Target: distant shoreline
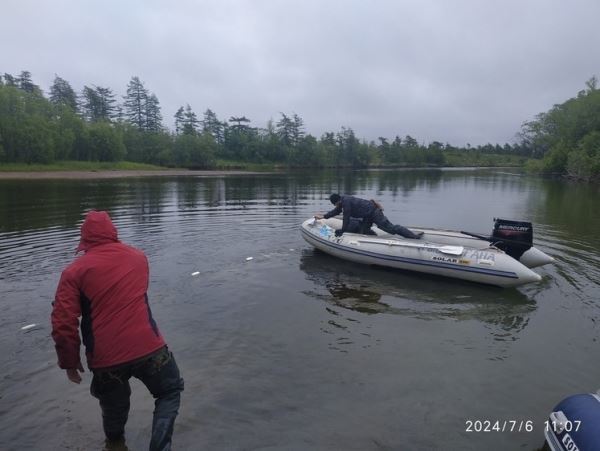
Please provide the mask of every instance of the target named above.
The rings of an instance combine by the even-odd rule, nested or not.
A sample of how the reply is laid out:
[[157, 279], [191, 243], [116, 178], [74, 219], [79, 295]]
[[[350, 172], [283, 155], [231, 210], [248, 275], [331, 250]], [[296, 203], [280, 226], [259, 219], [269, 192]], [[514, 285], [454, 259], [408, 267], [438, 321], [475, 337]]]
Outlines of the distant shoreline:
[[18, 171], [10, 172], [4, 172], [0, 171], [0, 180], [37, 179], [105, 179], [131, 177], [170, 176], [198, 176], [203, 177], [233, 175], [264, 175], [268, 172], [260, 172], [237, 170], [95, 170], [83, 171], [38, 171], [22, 172]]
[[[256, 171], [235, 169], [197, 170], [173, 169], [154, 170], [134, 169], [100, 169], [98, 170], [60, 170], [38, 171], [0, 171], [0, 180], [70, 179], [104, 179], [138, 177], [188, 176], [203, 177], [220, 177], [230, 175], [260, 175], [282, 173], [278, 170], [264, 171]], [[403, 166], [401, 167], [369, 167], [361, 169], [368, 171], [405, 171], [438, 169], [439, 170], [468, 170], [491, 169], [520, 169], [516, 166], [451, 166], [409, 167]]]

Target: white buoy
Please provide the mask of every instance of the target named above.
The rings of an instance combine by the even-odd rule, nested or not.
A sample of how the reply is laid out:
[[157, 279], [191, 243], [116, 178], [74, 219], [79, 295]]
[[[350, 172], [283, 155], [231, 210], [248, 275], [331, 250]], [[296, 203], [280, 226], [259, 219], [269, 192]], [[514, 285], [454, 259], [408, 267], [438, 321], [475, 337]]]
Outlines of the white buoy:
[[197, 271], [190, 274], [193, 276], [196, 276], [200, 274], [200, 273], [201, 272]]
[[36, 326], [37, 324], [33, 323], [35, 324], [30, 324], [22, 327], [21, 330], [27, 330], [32, 328]]
[[246, 260], [247, 261], [253, 260], [253, 257], [247, 257]]

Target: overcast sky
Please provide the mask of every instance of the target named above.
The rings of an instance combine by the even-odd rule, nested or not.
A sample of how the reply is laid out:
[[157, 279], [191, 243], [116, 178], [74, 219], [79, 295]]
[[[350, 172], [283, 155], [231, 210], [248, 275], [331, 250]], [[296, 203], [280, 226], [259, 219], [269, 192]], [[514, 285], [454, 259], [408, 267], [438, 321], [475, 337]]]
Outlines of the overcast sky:
[[318, 137], [325, 131], [339, 131], [343, 126], [352, 128], [360, 139], [411, 135], [424, 144], [436, 140], [457, 145], [513, 142], [522, 123], [577, 94], [594, 74], [600, 77], [600, 0], [387, 0], [163, 0], [3, 0], [0, 9], [0, 73], [18, 74], [27, 69], [46, 93], [56, 74], [70, 82], [78, 93], [84, 85], [109, 87], [121, 98], [132, 75], [138, 76], [160, 101], [165, 124], [172, 129], [174, 112], [188, 102], [199, 117], [209, 107], [221, 120], [244, 115], [256, 126], [264, 127], [269, 119], [279, 120], [280, 113], [297, 114], [304, 119], [306, 131]]

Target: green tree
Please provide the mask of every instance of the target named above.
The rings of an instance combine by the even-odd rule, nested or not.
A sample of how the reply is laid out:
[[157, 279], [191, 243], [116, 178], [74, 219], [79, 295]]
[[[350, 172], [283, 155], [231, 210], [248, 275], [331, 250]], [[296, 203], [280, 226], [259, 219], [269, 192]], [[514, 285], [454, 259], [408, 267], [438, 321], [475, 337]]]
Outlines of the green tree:
[[232, 129], [239, 130], [245, 130], [249, 128], [248, 124], [252, 121], [244, 116], [238, 117], [231, 116], [229, 120], [229, 122], [233, 122], [236, 124], [232, 126]]
[[291, 118], [283, 113], [281, 113], [281, 119], [277, 122], [276, 127], [277, 133], [283, 145], [289, 147], [297, 147], [304, 135], [304, 122], [295, 112]]
[[293, 144], [293, 133], [294, 123], [292, 119], [283, 113], [281, 111], [281, 119], [277, 122], [276, 126], [277, 134], [279, 137], [281, 144], [287, 147], [291, 147]]
[[67, 81], [56, 75], [50, 90], [50, 101], [57, 106], [66, 106], [72, 109], [72, 111], [78, 111], [77, 102], [78, 104], [77, 96], [75, 92]]
[[311, 135], [301, 137], [298, 143], [293, 149], [290, 163], [295, 166], [316, 167], [323, 166], [325, 159], [322, 153], [322, 149], [318, 144], [316, 138]]
[[141, 130], [145, 129], [147, 116], [146, 108], [148, 96], [148, 92], [138, 77], [134, 75], [127, 86], [126, 96], [124, 98], [124, 112], [126, 120]]
[[224, 124], [217, 117], [215, 113], [211, 110], [207, 109], [204, 114], [202, 123], [202, 127], [203, 133], [208, 133], [212, 135], [217, 143], [218, 144], [223, 144], [224, 140]]
[[[562, 174], [573, 174], [582, 173], [582, 166], [589, 156], [582, 152], [583, 140], [591, 133], [600, 131], [600, 92], [597, 88], [597, 77], [592, 77], [586, 84], [587, 89], [579, 92], [577, 96], [568, 100], [560, 105], [556, 105], [548, 112], [537, 115], [535, 120], [524, 123], [521, 130], [522, 146], [529, 148], [534, 155], [543, 156], [543, 160], [541, 166], [544, 171]], [[573, 157], [569, 158], [570, 153], [577, 152]]]
[[18, 82], [16, 78], [12, 75], [7, 73], [4, 73], [4, 84], [7, 86], [14, 87], [18, 87]]
[[158, 99], [154, 93], [147, 97], [146, 101], [145, 110], [146, 117], [145, 130], [152, 132], [158, 132], [162, 130], [162, 116], [160, 106]]
[[0, 87], [0, 135], [2, 135], [4, 160], [10, 162], [41, 163], [54, 161], [54, 149], [52, 116], [52, 105], [37, 91], [30, 92], [18, 87], [5, 85]]
[[183, 114], [182, 133], [189, 135], [197, 135], [199, 131], [199, 126], [200, 122], [197, 117], [196, 113], [192, 110], [189, 104], [187, 104]]
[[101, 120], [110, 122], [115, 118], [116, 112], [116, 104], [115, 95], [110, 88], [100, 87], [96, 87], [97, 96], [99, 103], [99, 107], [98, 116], [96, 120]]
[[194, 134], [181, 134], [176, 137], [173, 151], [175, 164], [180, 167], [205, 168], [211, 167], [214, 163], [214, 153], [216, 145], [214, 139], [211, 135], [207, 134], [198, 135]]
[[292, 119], [293, 123], [292, 132], [292, 141], [294, 146], [298, 146], [305, 135], [304, 127], [304, 123], [303, 119], [299, 117], [295, 112]]
[[360, 142], [356, 137], [354, 131], [350, 128], [342, 127], [341, 131], [336, 134], [336, 143], [339, 149], [338, 153], [340, 157], [337, 162], [339, 166], [344, 166], [359, 167], [363, 165], [362, 158], [362, 151], [360, 148]]
[[275, 162], [285, 162], [288, 154], [288, 148], [282, 145], [275, 126], [272, 119], [268, 121], [265, 129], [261, 130], [259, 138], [260, 138], [263, 151], [262, 153], [266, 161]]
[[40, 87], [33, 83], [30, 71], [22, 71], [19, 76], [17, 80], [19, 88], [24, 91], [30, 93], [30, 94], [37, 93], [41, 95]]
[[140, 130], [132, 124], [124, 123], [120, 128], [126, 150], [126, 154], [125, 158], [129, 161], [166, 165], [172, 164], [172, 139], [170, 135], [164, 131], [153, 132]]
[[223, 154], [227, 158], [251, 161], [256, 154], [256, 149], [254, 141], [256, 137], [256, 130], [251, 128], [248, 124], [252, 121], [244, 116], [235, 117], [231, 116], [228, 122], [233, 122], [233, 126], [225, 127], [224, 133], [225, 137]]
[[567, 154], [566, 168], [567, 174], [571, 177], [587, 181], [595, 179], [600, 179], [600, 131], [593, 131], [585, 136], [581, 141], [577, 149]]
[[193, 135], [197, 135], [199, 132], [199, 126], [200, 122], [197, 117], [196, 113], [192, 109], [188, 103], [184, 110], [184, 107], [180, 107], [175, 114], [175, 129], [177, 135], [182, 134]]
[[97, 122], [89, 125], [89, 159], [92, 161], [121, 161], [125, 155], [126, 150], [121, 136], [116, 129], [106, 122]]
[[0, 132], [0, 162], [1, 162], [5, 161], [6, 157], [6, 152], [5, 154], [3, 143], [2, 135]]
[[30, 164], [35, 163], [51, 163], [54, 159], [54, 143], [52, 140], [51, 127], [47, 120], [40, 116], [25, 116], [20, 121], [17, 127], [13, 128], [12, 145], [16, 151], [17, 157], [14, 161]]
[[325, 164], [331, 166], [339, 166], [341, 159], [339, 155], [338, 148], [336, 143], [335, 134], [332, 132], [325, 132], [321, 137], [318, 144], [320, 148], [320, 154], [323, 156]]
[[82, 118], [77, 115], [68, 105], [57, 105], [55, 108], [59, 110], [54, 120], [54, 132], [55, 154], [56, 160], [66, 160], [70, 159], [75, 160], [79, 160], [79, 150], [87, 145], [87, 136], [82, 136], [85, 132], [86, 128]]
[[80, 108], [84, 118], [89, 122], [105, 121], [109, 122], [114, 118], [116, 110], [115, 103], [115, 96], [109, 88], [99, 87], [92, 88], [88, 86], [84, 86], [81, 97]]
[[184, 108], [180, 107], [176, 112], [174, 116], [175, 124], [175, 131], [176, 135], [183, 133], [184, 115]]
[[439, 166], [443, 166], [446, 162], [445, 157], [443, 153], [444, 146], [440, 141], [435, 141], [430, 143], [425, 151], [425, 160], [428, 165]]

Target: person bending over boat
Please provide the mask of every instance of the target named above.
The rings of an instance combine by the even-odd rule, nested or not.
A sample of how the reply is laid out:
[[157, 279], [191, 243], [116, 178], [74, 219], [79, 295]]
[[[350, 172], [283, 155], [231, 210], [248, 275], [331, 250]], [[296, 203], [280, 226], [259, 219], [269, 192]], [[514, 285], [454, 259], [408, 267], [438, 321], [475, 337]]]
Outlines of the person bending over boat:
[[100, 402], [107, 449], [127, 450], [124, 440], [124, 429], [129, 413], [131, 392], [129, 380], [132, 376], [142, 381], [155, 399], [150, 451], [170, 451], [173, 429], [180, 403], [180, 395], [184, 385], [177, 365], [152, 316], [148, 302], [149, 266], [144, 252], [119, 242], [116, 229], [105, 211], [90, 211], [81, 228], [81, 239], [77, 250], [86, 252], [69, 265], [62, 273], [53, 304], [52, 316], [52, 336], [55, 341], [59, 367], [66, 370], [67, 378], [78, 385], [82, 379], [79, 373], [83, 371], [80, 356], [79, 316], [81, 319], [81, 335], [85, 345], [88, 365], [93, 375], [90, 391]]
[[406, 238], [417, 239], [421, 238], [423, 232], [415, 233], [405, 227], [391, 223], [383, 213], [383, 208], [379, 203], [373, 200], [367, 200], [348, 195], [341, 195], [334, 193], [329, 198], [335, 208], [323, 215], [318, 214], [314, 216], [317, 219], [326, 219], [337, 215], [343, 212], [343, 223], [342, 228], [335, 231], [335, 235], [339, 237], [345, 232], [350, 232], [351, 222], [351, 218], [356, 218], [361, 220], [361, 231], [358, 233], [367, 234], [373, 224], [376, 224], [378, 228], [388, 233], [400, 235]]

